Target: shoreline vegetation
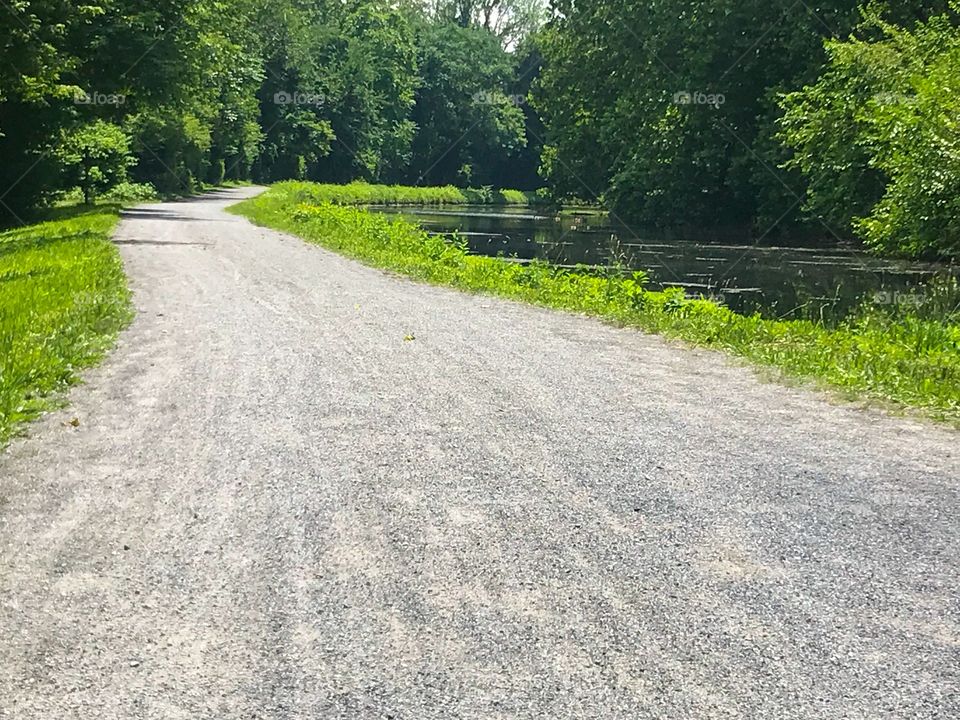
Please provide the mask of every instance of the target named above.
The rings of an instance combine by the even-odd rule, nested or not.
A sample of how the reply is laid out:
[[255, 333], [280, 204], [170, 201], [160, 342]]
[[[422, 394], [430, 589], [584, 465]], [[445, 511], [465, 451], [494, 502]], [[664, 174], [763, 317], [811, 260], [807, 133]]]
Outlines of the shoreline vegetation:
[[528, 205], [545, 204], [549, 202], [541, 193], [485, 187], [477, 188], [459, 188], [451, 185], [430, 187], [373, 184], [357, 181], [341, 185], [290, 181], [278, 185], [295, 187], [300, 202], [318, 204], [325, 202], [338, 205], [509, 205]]
[[543, 263], [519, 264], [503, 259], [468, 254], [465, 243], [432, 235], [407, 219], [386, 217], [355, 205], [397, 203], [464, 203], [452, 188], [400, 188], [355, 183], [344, 186], [282, 181], [264, 193], [229, 209], [260, 225], [284, 231], [364, 263], [419, 280], [583, 314], [737, 355], [758, 365], [780, 371], [784, 377], [813, 382], [847, 396], [919, 411], [929, 417], [960, 426], [960, 315], [955, 306], [957, 285], [932, 286], [924, 304], [907, 310], [867, 305], [834, 328], [808, 320], [779, 320], [740, 315], [710, 300], [687, 297], [682, 289], [648, 290], [646, 273], [594, 268], [565, 269]]
[[81, 380], [79, 372], [98, 363], [113, 345], [119, 332], [132, 318], [130, 296], [119, 253], [110, 238], [119, 220], [120, 205], [106, 204], [92, 206], [52, 208], [44, 221], [0, 232], [0, 448], [13, 436], [24, 423], [61, 404], [64, 391]]

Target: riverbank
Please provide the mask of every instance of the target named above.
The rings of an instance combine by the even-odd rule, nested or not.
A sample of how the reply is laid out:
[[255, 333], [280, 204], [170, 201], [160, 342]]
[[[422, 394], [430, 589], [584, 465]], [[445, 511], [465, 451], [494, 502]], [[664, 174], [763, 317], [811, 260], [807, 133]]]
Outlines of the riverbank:
[[376, 185], [363, 182], [353, 182], [342, 185], [290, 181], [279, 184], [287, 195], [299, 202], [317, 204], [326, 202], [341, 205], [522, 205], [545, 204], [546, 200], [535, 192], [504, 189], [498, 190], [490, 188], [459, 188], [452, 186], [428, 187], [392, 185]]
[[354, 207], [343, 207], [354, 194], [347, 185], [339, 195], [336, 186], [313, 186], [303, 183], [280, 183], [262, 195], [230, 209], [259, 224], [289, 232], [360, 261], [421, 280], [586, 314], [738, 355], [760, 365], [777, 369], [786, 377], [810, 381], [843, 392], [846, 396], [890, 403], [954, 423], [960, 423], [960, 327], [954, 318], [928, 318], [921, 312], [890, 314], [877, 309], [864, 310], [832, 329], [808, 320], [781, 321], [741, 315], [708, 300], [686, 298], [682, 290], [649, 291], [642, 272], [626, 278], [618, 273], [585, 272], [562, 269], [540, 263], [522, 265], [497, 258], [469, 255], [463, 245], [446, 242], [406, 220], [389, 218]]
[[0, 233], [0, 446], [11, 437], [20, 425], [57, 404], [62, 391], [79, 380], [79, 371], [98, 362], [112, 345], [118, 332], [131, 318], [130, 300], [120, 256], [110, 240], [119, 218], [119, 205], [101, 205], [94, 207], [63, 207], [50, 212], [48, 220]]

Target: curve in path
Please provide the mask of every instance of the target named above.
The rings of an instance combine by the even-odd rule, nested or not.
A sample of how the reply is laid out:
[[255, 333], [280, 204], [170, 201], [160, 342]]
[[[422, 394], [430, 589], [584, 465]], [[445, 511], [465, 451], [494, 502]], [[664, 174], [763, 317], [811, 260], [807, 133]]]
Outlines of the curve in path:
[[0, 457], [0, 715], [21, 718], [736, 718], [944, 718], [960, 716], [960, 575], [957, 435], [950, 430], [829, 403], [823, 396], [767, 383], [717, 354], [672, 346], [662, 339], [547, 310], [408, 282], [223, 213], [224, 207], [256, 191], [244, 188], [130, 211], [116, 237], [131, 279], [138, 316], [111, 357], [71, 394], [71, 409], [45, 417]]

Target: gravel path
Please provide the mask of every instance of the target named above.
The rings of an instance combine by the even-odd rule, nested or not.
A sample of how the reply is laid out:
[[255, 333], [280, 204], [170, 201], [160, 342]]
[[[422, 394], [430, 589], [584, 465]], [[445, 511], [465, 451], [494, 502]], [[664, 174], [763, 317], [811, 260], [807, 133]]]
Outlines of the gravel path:
[[960, 718], [960, 450], [955, 431], [832, 403], [822, 395], [759, 381], [753, 371], [713, 353], [678, 348], [660, 339], [547, 310], [410, 283], [223, 213], [223, 207], [255, 191], [244, 189], [130, 211], [117, 236], [140, 311], [111, 358], [71, 394], [71, 408], [47, 416], [0, 456], [0, 716], [19, 719], [104, 718], [328, 719], [663, 718]]

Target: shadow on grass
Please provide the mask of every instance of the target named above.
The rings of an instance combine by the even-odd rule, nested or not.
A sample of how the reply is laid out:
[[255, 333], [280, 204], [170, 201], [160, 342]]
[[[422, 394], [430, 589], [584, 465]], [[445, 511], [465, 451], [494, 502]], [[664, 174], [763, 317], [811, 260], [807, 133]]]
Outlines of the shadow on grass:
[[98, 238], [101, 234], [98, 229], [82, 222], [72, 226], [62, 226], [53, 231], [49, 226], [55, 223], [64, 223], [74, 220], [101, 215], [117, 216], [121, 206], [117, 204], [103, 204], [101, 205], [76, 205], [48, 208], [38, 215], [35, 222], [28, 225], [20, 225], [0, 231], [0, 258], [17, 252], [41, 248], [67, 242], [73, 242]]
[[[0, 273], [0, 283], [12, 282], [16, 281], [33, 279], [52, 274], [53, 271], [49, 268], [44, 268], [25, 271], [12, 271], [5, 273]], [[2, 256], [3, 252], [0, 252], [0, 256]]]
[[8, 231], [0, 236], [0, 258], [22, 251], [39, 249], [63, 243], [97, 239], [101, 236], [97, 231], [89, 228], [80, 228], [73, 232], [66, 233], [60, 232], [55, 235], [40, 235], [35, 233], [35, 226], [24, 228], [21, 238], [19, 231]]

